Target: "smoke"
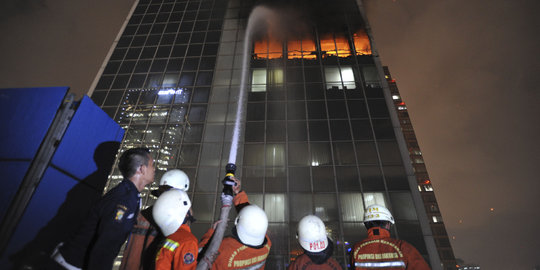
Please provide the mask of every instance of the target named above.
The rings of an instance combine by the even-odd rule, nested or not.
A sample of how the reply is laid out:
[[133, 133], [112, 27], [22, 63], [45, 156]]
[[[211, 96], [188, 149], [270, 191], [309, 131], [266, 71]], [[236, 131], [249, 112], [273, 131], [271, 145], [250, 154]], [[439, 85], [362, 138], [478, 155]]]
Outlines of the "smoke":
[[267, 39], [270, 37], [274, 40], [279, 40], [281, 41], [292, 38], [297, 39], [306, 36], [306, 33], [310, 33], [313, 31], [313, 27], [306, 18], [304, 13], [296, 8], [295, 9], [285, 6], [279, 6], [275, 5], [259, 5], [252, 10], [248, 24], [248, 30], [251, 34], [252, 41], [258, 41]]
[[[250, 18], [254, 18], [253, 20], [252, 37], [253, 41], [261, 41], [269, 38], [280, 41], [289, 40], [298, 40], [313, 37], [316, 30], [320, 34], [326, 34], [344, 32], [355, 32], [360, 29], [364, 28], [364, 23], [361, 18], [358, 8], [353, 1], [336, 0], [331, 3], [321, 0], [300, 0], [291, 2], [279, 1], [266, 1], [253, 9]], [[344, 15], [342, 10], [346, 10], [350, 13]]]
[[6, 20], [8, 18], [17, 14], [33, 12], [34, 11], [48, 8], [48, 5], [45, 0], [23, 0], [19, 1], [15, 0], [5, 0], [0, 2], [0, 21]]

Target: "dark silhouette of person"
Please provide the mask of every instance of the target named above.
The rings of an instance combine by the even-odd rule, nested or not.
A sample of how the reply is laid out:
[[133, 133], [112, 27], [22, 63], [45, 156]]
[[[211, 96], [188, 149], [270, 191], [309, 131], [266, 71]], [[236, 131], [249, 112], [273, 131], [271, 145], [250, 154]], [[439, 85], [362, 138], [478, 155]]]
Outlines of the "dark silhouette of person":
[[103, 191], [112, 168], [120, 143], [111, 141], [99, 144], [94, 152], [93, 159], [97, 166], [97, 170], [80, 181], [67, 193], [65, 202], [58, 209], [57, 213], [38, 233], [34, 239], [29, 242], [19, 251], [8, 257], [13, 263], [13, 270], [28, 270], [43, 269], [49, 259], [50, 255], [58, 243], [62, 242], [75, 233], [93, 205], [102, 197]]

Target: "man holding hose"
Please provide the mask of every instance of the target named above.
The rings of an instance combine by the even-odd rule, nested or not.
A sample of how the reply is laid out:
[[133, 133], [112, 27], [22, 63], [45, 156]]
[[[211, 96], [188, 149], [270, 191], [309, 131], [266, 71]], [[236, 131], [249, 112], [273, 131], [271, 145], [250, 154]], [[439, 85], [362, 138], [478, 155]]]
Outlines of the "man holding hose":
[[[250, 204], [246, 193], [241, 190], [241, 183], [239, 179], [231, 177], [235, 184], [233, 188], [234, 197], [233, 202], [237, 210], [238, 214], [235, 220], [235, 226], [232, 230], [232, 235], [224, 238], [218, 250], [217, 256], [212, 265], [211, 269], [264, 269], [265, 263], [271, 247], [271, 242], [266, 233], [268, 225], [268, 220], [264, 210], [257, 206]], [[201, 253], [205, 253], [205, 247], [210, 241], [215, 229], [215, 225], [214, 228], [209, 229], [199, 244], [199, 248], [202, 248]], [[204, 255], [199, 254], [199, 258], [203, 258]]]

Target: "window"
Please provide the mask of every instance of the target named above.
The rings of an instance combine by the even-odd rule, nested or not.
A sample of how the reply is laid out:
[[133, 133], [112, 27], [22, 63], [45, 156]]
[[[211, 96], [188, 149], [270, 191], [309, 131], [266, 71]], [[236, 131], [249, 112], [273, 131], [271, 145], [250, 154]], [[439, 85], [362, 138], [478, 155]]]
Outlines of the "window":
[[344, 35], [340, 34], [334, 35], [326, 35], [320, 38], [320, 42], [321, 50], [324, 56], [332, 56], [347, 57], [351, 55], [351, 52], [348, 40]]
[[369, 38], [364, 30], [360, 30], [353, 34], [354, 45], [356, 50], [356, 54], [359, 55], [370, 55], [371, 53], [371, 48]]
[[295, 59], [300, 58], [311, 59], [315, 59], [317, 56], [316, 51], [316, 47], [314, 41], [310, 38], [306, 39], [300, 40], [294, 40], [288, 41], [287, 45], [288, 53], [288, 59]]
[[264, 200], [264, 205], [265, 205], [264, 209], [268, 217], [268, 222], [285, 222], [287, 214], [286, 212], [287, 208], [285, 207], [286, 203], [285, 194], [272, 194], [266, 193]]
[[256, 41], [254, 43], [254, 55], [255, 59], [272, 59], [281, 58], [283, 55], [282, 45], [280, 41], [273, 39], [270, 37], [266, 37], [267, 39], [266, 40]]
[[362, 71], [364, 78], [366, 86], [372, 88], [377, 88], [381, 86], [380, 83], [377, 70], [375, 66], [363, 66]]
[[251, 91], [254, 92], [265, 92], [266, 90], [266, 69], [254, 69], [252, 73], [252, 87]]
[[342, 66], [341, 68], [337, 67], [326, 67], [325, 69], [326, 89], [356, 89], [355, 79], [352, 67], [348, 66]]
[[343, 221], [355, 222], [359, 222], [363, 221], [364, 212], [364, 208], [370, 205], [374, 204], [378, 204], [387, 207], [382, 193], [364, 193], [363, 200], [362, 199], [362, 193], [343, 193], [339, 195], [342, 207], [342, 215]]
[[261, 68], [259, 69], [254, 69], [252, 72], [252, 85], [251, 92], [267, 92], [267, 85], [278, 85], [283, 84], [283, 69], [267, 69]]

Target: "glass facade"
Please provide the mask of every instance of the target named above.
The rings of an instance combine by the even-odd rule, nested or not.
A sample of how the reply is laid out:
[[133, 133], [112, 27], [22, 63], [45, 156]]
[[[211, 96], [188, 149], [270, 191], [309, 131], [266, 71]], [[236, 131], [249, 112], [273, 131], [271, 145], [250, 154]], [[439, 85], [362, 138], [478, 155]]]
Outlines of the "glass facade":
[[387, 67], [384, 67], [385, 78], [386, 78], [398, 116], [400, 124], [409, 152], [410, 157], [415, 173], [418, 189], [421, 193], [422, 199], [424, 203], [425, 210], [427, 214], [430, 227], [432, 231], [438, 253], [442, 263], [446, 269], [454, 269], [457, 264], [443, 221], [435, 196], [433, 187], [423, 160], [422, 154], [411, 123], [405, 102], [401, 98], [396, 82], [392, 77]]
[[[332, 7], [328, 9], [326, 1], [300, 1], [285, 8], [305, 12], [309, 15], [292, 34], [276, 36], [270, 20], [253, 35], [250, 44], [250, 66], [246, 90], [247, 97], [237, 160], [237, 172], [252, 203], [263, 207], [269, 218], [269, 236], [273, 243], [266, 269], [285, 269], [291, 259], [302, 251], [295, 237], [297, 223], [304, 215], [315, 214], [323, 220], [335, 245], [334, 257], [346, 267], [348, 263], [348, 253], [353, 244], [367, 236], [362, 220], [365, 206], [375, 203], [385, 205], [393, 212], [396, 222], [391, 234], [413, 244], [430, 261], [425, 236], [432, 233], [422, 227], [418, 211], [413, 198], [419, 191], [411, 188], [406, 168], [411, 161], [400, 152], [399, 141], [390, 116], [392, 112], [384, 93], [386, 82], [381, 79], [361, 14], [355, 0], [332, 1]], [[140, 0], [136, 4], [92, 93], [92, 99], [127, 130], [120, 150], [141, 146], [150, 148], [157, 163], [156, 180], [168, 169], [180, 168], [189, 175], [191, 183], [189, 192], [197, 221], [191, 228], [199, 239], [219, 216], [221, 184], [228, 158], [241, 80], [244, 40], [248, 18], [257, 1], [243, 0]], [[156, 201], [149, 191], [158, 187], [156, 182], [143, 193], [145, 207]], [[121, 174], [115, 168], [108, 185], [109, 189], [121, 181]], [[284, 7], [270, 5], [272, 9]]]

